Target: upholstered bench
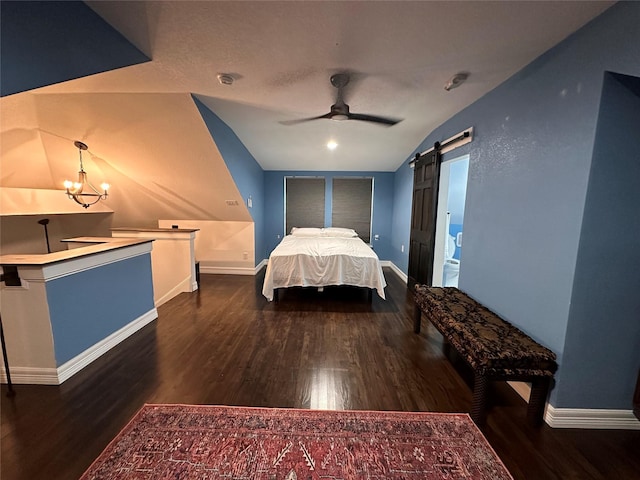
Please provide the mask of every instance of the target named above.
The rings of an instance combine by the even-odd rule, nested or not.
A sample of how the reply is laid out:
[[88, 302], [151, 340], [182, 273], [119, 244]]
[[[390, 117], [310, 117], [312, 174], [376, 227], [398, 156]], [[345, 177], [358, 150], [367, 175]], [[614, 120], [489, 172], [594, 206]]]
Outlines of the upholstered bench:
[[419, 334], [423, 312], [443, 337], [471, 367], [474, 373], [474, 383], [471, 416], [476, 424], [483, 424], [486, 418], [487, 401], [489, 382], [495, 380], [531, 382], [532, 386], [527, 415], [530, 422], [536, 425], [542, 424], [545, 404], [551, 380], [557, 368], [556, 356], [553, 352], [539, 344], [524, 333], [455, 287], [430, 287], [418, 284], [415, 287], [415, 304], [414, 331]]

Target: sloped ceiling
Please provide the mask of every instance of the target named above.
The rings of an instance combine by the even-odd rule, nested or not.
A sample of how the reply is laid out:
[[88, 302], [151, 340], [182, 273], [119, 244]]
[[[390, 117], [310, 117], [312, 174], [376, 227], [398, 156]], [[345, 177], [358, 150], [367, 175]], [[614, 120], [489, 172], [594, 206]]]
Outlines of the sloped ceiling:
[[[44, 10], [35, 12], [29, 3], [26, 12], [32, 15], [30, 25], [12, 36], [3, 30], [3, 79], [18, 79], [16, 86], [24, 76], [27, 85], [51, 81], [53, 85], [5, 96], [1, 99], [0, 124], [0, 150], [1, 154], [0, 187], [62, 190], [64, 179], [75, 180], [79, 166], [79, 152], [73, 144], [74, 140], [82, 140], [90, 149], [83, 154], [83, 162], [90, 181], [96, 186], [106, 180], [112, 185], [107, 203], [114, 212], [113, 226], [156, 227], [159, 219], [173, 219], [251, 221], [251, 217], [220, 154], [189, 92], [162, 93], [103, 91], [81, 91], [72, 87], [73, 80], [64, 82], [65, 67], [34, 70], [23, 65], [25, 58], [39, 59], [47, 56], [47, 42], [40, 32], [40, 44], [32, 39], [22, 42], [22, 36], [29, 37], [31, 30], [47, 30], [52, 38], [63, 34], [48, 16], [54, 2], [42, 3]], [[122, 67], [124, 60], [146, 58], [82, 3], [70, 2], [56, 5], [67, 13], [58, 17], [73, 18], [80, 23], [88, 19], [92, 29], [95, 16], [104, 28], [88, 32], [80, 29], [80, 36], [69, 34], [67, 53], [81, 65], [86, 55], [93, 55], [91, 62], [98, 71], [105, 65]], [[86, 34], [98, 36], [107, 31], [106, 37], [92, 39], [93, 47], [74, 48]], [[26, 13], [19, 10], [15, 16], [3, 9], [3, 23]], [[111, 41], [114, 35], [121, 39], [105, 48], [99, 41]], [[72, 68], [67, 75], [76, 76], [79, 69]], [[227, 200], [234, 200], [238, 205], [228, 206]], [[57, 49], [50, 56], [61, 54]]]
[[[317, 170], [394, 171], [434, 128], [492, 89], [615, 2], [515, 1], [240, 1], [168, 1], [134, 2], [90, 1], [86, 3], [154, 61], [73, 82], [76, 89], [102, 91], [116, 88], [122, 91], [193, 92], [232, 129], [265, 170]], [[404, 119], [401, 123], [389, 128], [367, 122], [319, 120], [293, 126], [284, 126], [278, 122], [328, 113], [337, 92], [329, 83], [330, 74], [345, 70], [353, 74], [345, 96], [352, 111]], [[463, 71], [470, 74], [469, 80], [459, 88], [446, 92], [443, 87], [452, 74]], [[218, 84], [216, 74], [230, 73], [237, 79], [231, 87]], [[327, 151], [326, 144], [331, 138], [340, 145], [334, 152]]]
[[[160, 218], [250, 220], [250, 216], [190, 95], [195, 94], [230, 127], [265, 170], [318, 170], [395, 171], [428, 133], [610, 6], [614, 2], [366, 2], [98, 1], [85, 4], [152, 60], [76, 78], [2, 97], [0, 107], [2, 162], [0, 186], [60, 189], [62, 180], [74, 176], [78, 166], [74, 139], [90, 145], [86, 167], [90, 179], [99, 184], [103, 178], [113, 185], [109, 204], [117, 213], [116, 225], [152, 226]], [[345, 97], [352, 111], [402, 118], [403, 122], [388, 128], [365, 122], [320, 120], [287, 127], [278, 122], [326, 113], [335, 99], [335, 90], [328, 81], [332, 72], [349, 71], [352, 79]], [[57, 35], [68, 40], [67, 54], [81, 62], [76, 50], [85, 37], [63, 27]], [[448, 93], [442, 87], [454, 72], [469, 71], [469, 81]], [[232, 86], [220, 85], [215, 78], [218, 73], [231, 73], [236, 80]], [[338, 142], [339, 148], [330, 153], [324, 146], [330, 138]], [[103, 55], [106, 45], [96, 42], [94, 55]], [[239, 200], [240, 208], [227, 208], [226, 199]], [[14, 60], [38, 63], [38, 56], [26, 56]], [[70, 8], [76, 2], [58, 2], [58, 8]], [[47, 55], [49, 43], [37, 46]], [[3, 70], [6, 47], [3, 41]]]
[[[2, 186], [60, 189], [65, 179], [75, 180], [79, 157], [71, 139], [80, 138], [90, 147], [83, 155], [83, 163], [91, 181], [96, 186], [107, 180], [112, 186], [108, 204], [125, 223], [130, 226], [157, 226], [157, 220], [164, 218], [251, 221], [225, 164], [199, 114], [196, 105], [189, 94], [84, 93], [80, 94], [55, 94], [17, 95], [3, 99], [3, 114], [15, 113], [14, 118], [21, 117], [21, 127], [2, 130]], [[225, 204], [228, 199], [239, 200], [239, 207], [229, 207]]]

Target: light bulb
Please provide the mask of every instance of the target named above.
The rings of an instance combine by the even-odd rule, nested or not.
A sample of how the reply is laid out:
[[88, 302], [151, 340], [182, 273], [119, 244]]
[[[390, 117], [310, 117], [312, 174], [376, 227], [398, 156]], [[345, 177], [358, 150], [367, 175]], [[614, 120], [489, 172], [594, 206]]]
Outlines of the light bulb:
[[106, 183], [107, 182], [103, 182], [101, 185], [101, 187], [105, 192], [110, 188], [110, 184]]
[[63, 185], [66, 189], [70, 189], [73, 185], [73, 182], [69, 181], [70, 180], [65, 180]]

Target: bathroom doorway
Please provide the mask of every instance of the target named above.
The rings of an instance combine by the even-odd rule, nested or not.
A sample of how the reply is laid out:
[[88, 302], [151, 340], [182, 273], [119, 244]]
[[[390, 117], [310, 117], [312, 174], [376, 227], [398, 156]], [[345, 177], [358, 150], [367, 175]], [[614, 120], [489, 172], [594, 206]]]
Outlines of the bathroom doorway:
[[434, 249], [433, 286], [458, 286], [458, 281], [461, 264], [461, 256], [463, 241], [463, 229], [469, 162], [469, 155], [464, 155], [451, 160], [442, 162], [441, 167], [438, 200], [438, 207], [436, 223], [436, 237]]

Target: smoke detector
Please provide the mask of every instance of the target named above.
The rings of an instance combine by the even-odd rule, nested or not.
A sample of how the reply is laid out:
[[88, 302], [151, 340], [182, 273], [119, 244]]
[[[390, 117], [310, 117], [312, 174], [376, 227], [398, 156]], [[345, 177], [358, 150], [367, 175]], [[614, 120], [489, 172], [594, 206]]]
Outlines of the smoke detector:
[[233, 76], [229, 74], [222, 73], [217, 75], [217, 78], [220, 84], [225, 85], [232, 85], [234, 81], [234, 77]]
[[444, 88], [446, 91], [450, 91], [450, 90], [459, 86], [467, 79], [469, 75], [466, 73], [463, 72], [455, 74], [445, 85]]

